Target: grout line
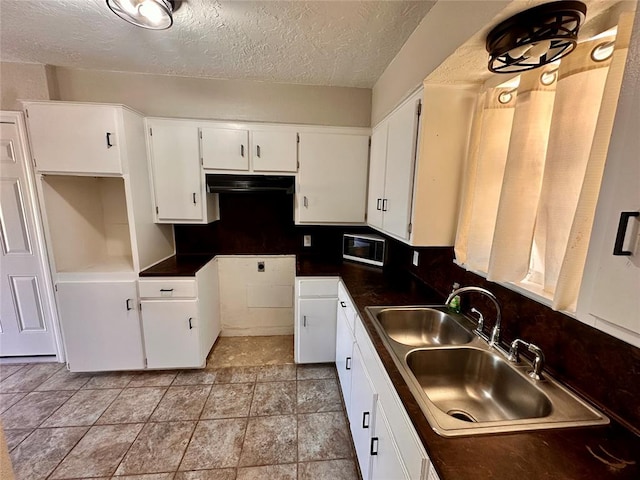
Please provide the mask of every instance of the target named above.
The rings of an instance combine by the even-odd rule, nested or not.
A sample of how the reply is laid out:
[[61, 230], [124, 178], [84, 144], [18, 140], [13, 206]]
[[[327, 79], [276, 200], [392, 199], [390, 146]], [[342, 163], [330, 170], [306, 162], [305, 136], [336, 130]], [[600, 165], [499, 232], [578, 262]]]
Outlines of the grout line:
[[209, 385], [209, 391], [206, 398], [202, 405], [202, 407], [197, 419], [196, 418], [194, 428], [192, 431], [186, 446], [182, 454], [175, 471], [174, 477], [180, 469], [186, 453], [190, 446], [198, 426], [202, 418], [203, 413], [207, 402], [210, 397], [213, 390], [213, 385]]

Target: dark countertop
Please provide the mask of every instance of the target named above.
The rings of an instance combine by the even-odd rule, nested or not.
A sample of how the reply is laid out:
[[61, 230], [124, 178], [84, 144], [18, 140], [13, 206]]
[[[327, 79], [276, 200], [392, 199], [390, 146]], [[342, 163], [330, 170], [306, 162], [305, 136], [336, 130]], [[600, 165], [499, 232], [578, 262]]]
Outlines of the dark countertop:
[[[351, 294], [370, 337], [441, 480], [479, 480], [483, 479], [518, 480], [549, 480], [640, 479], [640, 438], [613, 421], [607, 426], [556, 429], [525, 432], [447, 438], [437, 435], [431, 428], [364, 310], [366, 306], [427, 304], [440, 303], [445, 299], [405, 272], [383, 272], [379, 269], [350, 263], [323, 262], [310, 259], [297, 259], [297, 276], [340, 276]], [[634, 463], [629, 465], [617, 460], [612, 457]], [[607, 460], [610, 464], [598, 459], [595, 455]]]
[[199, 270], [215, 256], [212, 255], [175, 255], [140, 272], [139, 277], [159, 277], [182, 276], [195, 276], [196, 272]]

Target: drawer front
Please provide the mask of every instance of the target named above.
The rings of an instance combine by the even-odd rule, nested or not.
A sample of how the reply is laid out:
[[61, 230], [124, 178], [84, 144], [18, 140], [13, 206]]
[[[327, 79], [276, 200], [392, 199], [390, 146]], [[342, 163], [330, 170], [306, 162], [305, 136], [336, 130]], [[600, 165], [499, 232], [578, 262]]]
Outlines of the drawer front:
[[187, 279], [165, 278], [166, 279], [142, 280], [139, 281], [139, 292], [141, 298], [195, 298], [197, 295], [196, 280], [193, 278]]
[[309, 296], [320, 297], [336, 297], [338, 294], [338, 281], [337, 277], [326, 277], [324, 278], [310, 278], [298, 279], [298, 295], [301, 297]]
[[342, 309], [345, 314], [349, 328], [353, 334], [354, 328], [355, 320], [357, 316], [357, 311], [350, 297], [342, 283], [339, 283], [338, 288], [338, 306]]

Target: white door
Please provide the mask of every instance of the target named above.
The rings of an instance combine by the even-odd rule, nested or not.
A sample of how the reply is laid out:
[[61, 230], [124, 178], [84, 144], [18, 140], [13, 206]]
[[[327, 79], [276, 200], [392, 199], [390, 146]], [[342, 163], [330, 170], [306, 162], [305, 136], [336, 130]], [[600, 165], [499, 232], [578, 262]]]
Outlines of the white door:
[[252, 160], [253, 171], [258, 172], [297, 172], [297, 133], [292, 131], [251, 130]]
[[201, 140], [201, 154], [203, 167], [209, 169], [238, 170], [249, 170], [249, 153], [248, 130], [229, 129], [210, 127], [200, 128]]
[[336, 337], [336, 355], [335, 359], [338, 376], [343, 395], [345, 405], [350, 405], [351, 387], [351, 372], [352, 358], [354, 346], [354, 339], [348, 325], [348, 321], [344, 312], [344, 309], [339, 306], [337, 308]]
[[299, 337], [296, 341], [298, 349], [298, 363], [320, 363], [333, 362], [335, 358], [336, 334], [336, 324], [337, 298], [303, 298], [298, 300], [298, 329]]
[[118, 127], [119, 107], [102, 105], [89, 105], [50, 103], [27, 104], [27, 120], [36, 168], [40, 172], [58, 172], [108, 174], [122, 174], [120, 142]]
[[162, 300], [142, 301], [142, 316], [145, 348], [148, 368], [164, 368], [197, 367], [201, 366], [201, 361], [197, 312], [197, 300], [170, 301]]
[[74, 372], [140, 369], [144, 368], [144, 361], [140, 323], [138, 312], [136, 281], [123, 281], [121, 282], [58, 282], [57, 287], [58, 305], [69, 369]]
[[383, 203], [383, 229], [388, 232], [401, 238], [408, 239], [412, 204], [414, 171], [418, 136], [418, 105], [422, 96], [421, 89], [389, 117], [388, 124], [388, 132], [385, 186], [384, 190], [385, 196]]
[[383, 207], [385, 176], [387, 149], [387, 134], [388, 128], [386, 120], [373, 129], [371, 140], [371, 149], [369, 171], [369, 181], [367, 209], [367, 223], [378, 228], [382, 228], [383, 224]]
[[370, 442], [370, 450], [372, 459], [371, 466], [371, 480], [409, 480], [410, 478], [405, 468], [391, 432], [391, 428], [379, 400], [376, 401], [375, 422], [373, 436]]
[[18, 128], [23, 128], [19, 116], [10, 114], [6, 115], [2, 114], [0, 126], [0, 172], [1, 176], [0, 197], [0, 235], [2, 254], [0, 264], [1, 279], [0, 292], [1, 297], [0, 318], [0, 356], [16, 356], [49, 355], [56, 354], [56, 349], [49, 304], [46, 291], [51, 288], [44, 275], [41, 249], [37, 235], [35, 210], [30, 193], [26, 146]]
[[315, 133], [300, 133], [300, 154], [299, 191], [297, 195], [299, 218], [299, 223], [364, 223], [365, 219], [367, 181], [368, 147], [369, 137], [365, 135], [354, 135]]
[[362, 475], [363, 480], [368, 480], [371, 460], [370, 450], [371, 440], [374, 424], [374, 410], [377, 397], [364, 365], [362, 356], [356, 343], [353, 349], [351, 392], [350, 405], [347, 405], [351, 430], [358, 461]]
[[156, 209], [158, 220], [164, 221], [179, 220], [203, 220], [202, 177], [199, 158], [198, 137], [197, 125], [183, 122], [161, 121], [149, 122], [149, 141]]

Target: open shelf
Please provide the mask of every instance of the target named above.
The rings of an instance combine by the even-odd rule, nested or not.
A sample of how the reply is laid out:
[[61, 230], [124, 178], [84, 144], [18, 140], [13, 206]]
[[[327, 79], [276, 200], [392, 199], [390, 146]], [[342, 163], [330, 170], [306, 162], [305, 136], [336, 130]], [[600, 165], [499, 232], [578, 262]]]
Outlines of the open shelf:
[[106, 177], [86, 177], [49, 175], [42, 178], [42, 188], [47, 219], [51, 236], [51, 246], [57, 272], [108, 273], [133, 271], [131, 240], [127, 210], [124, 182], [122, 178]]

